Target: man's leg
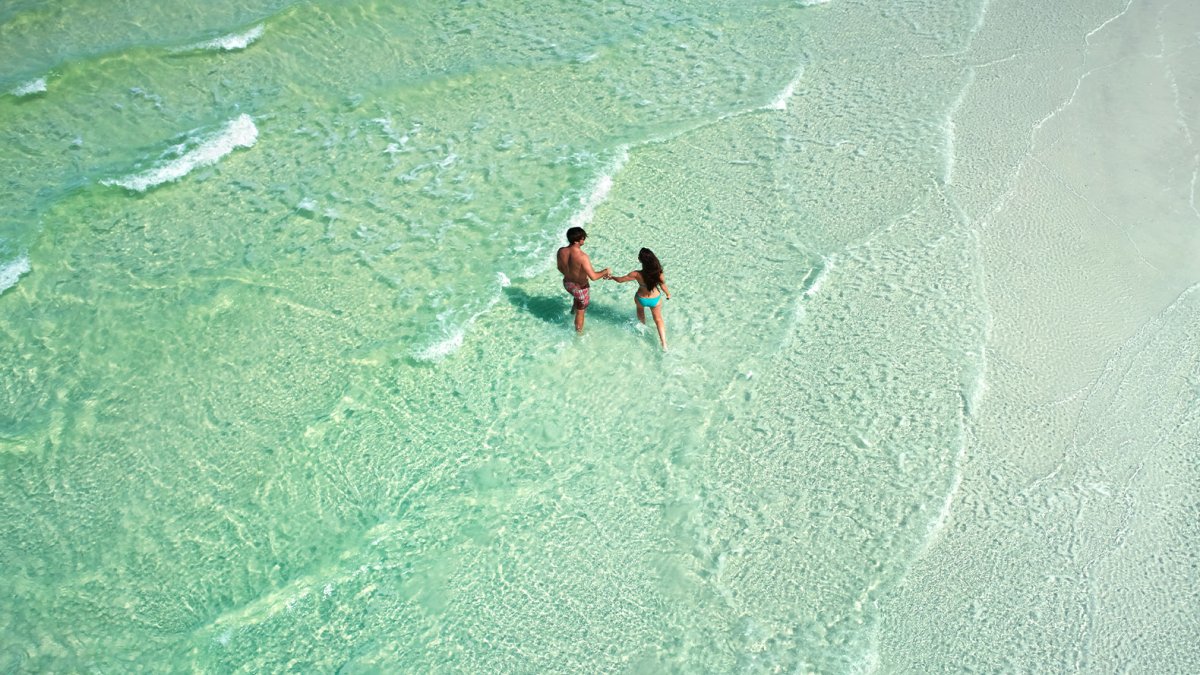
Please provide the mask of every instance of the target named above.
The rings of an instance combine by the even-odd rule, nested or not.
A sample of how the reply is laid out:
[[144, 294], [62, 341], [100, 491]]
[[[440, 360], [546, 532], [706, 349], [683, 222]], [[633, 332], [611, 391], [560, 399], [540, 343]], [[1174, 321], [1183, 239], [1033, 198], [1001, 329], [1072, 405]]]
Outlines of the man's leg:
[[574, 313], [575, 315], [574, 322], [575, 330], [579, 333], [583, 332], [586, 308], [582, 309], [576, 309]]

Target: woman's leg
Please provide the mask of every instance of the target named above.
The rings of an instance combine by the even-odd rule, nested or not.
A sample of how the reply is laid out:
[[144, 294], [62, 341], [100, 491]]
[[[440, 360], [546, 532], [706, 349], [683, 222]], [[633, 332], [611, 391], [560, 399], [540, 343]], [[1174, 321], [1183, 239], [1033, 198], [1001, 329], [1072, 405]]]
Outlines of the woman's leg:
[[635, 303], [637, 317], [640, 323], [645, 324], [645, 317], [644, 308], [637, 298], [635, 293], [634, 303]]
[[661, 346], [665, 351], [667, 348], [666, 333], [665, 322], [662, 315], [662, 301], [661, 301], [652, 308], [652, 315], [657, 328], [660, 339]]

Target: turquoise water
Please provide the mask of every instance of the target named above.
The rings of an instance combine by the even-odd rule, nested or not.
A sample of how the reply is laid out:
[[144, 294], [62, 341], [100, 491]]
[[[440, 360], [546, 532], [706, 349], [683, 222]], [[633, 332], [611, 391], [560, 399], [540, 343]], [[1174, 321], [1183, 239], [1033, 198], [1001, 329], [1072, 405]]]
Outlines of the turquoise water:
[[[1171, 668], [1197, 663], [1195, 616], [1170, 614], [1167, 647], [1128, 648], [1120, 631], [1101, 634], [1091, 663], [1068, 649], [1073, 629], [1117, 616], [1161, 616], [1137, 599], [1064, 619], [1059, 652], [1032, 647], [1004, 622], [979, 621], [979, 594], [997, 578], [1091, 578], [1089, 547], [1030, 544], [1032, 567], [1016, 554], [944, 598], [929, 577], [984, 565], [1012, 527], [1054, 529], [1072, 507], [1021, 511], [1037, 477], [1068, 475], [1076, 457], [1104, 457], [1161, 428], [1181, 476], [1195, 476], [1197, 351], [1187, 318], [1195, 309], [1195, 174], [1189, 149], [1170, 168], [1172, 210], [1148, 225], [1118, 212], [1092, 252], [1054, 239], [1039, 262], [1107, 271], [1129, 304], [1073, 343], [1095, 361], [1043, 350], [1059, 284], [1008, 286], [1024, 244], [1078, 231], [1069, 215], [1007, 229], [1001, 210], [1021, 203], [1021, 180], [1075, 139], [1055, 131], [1056, 116], [1112, 68], [1103, 39], [1121, 29], [1160, 45], [1190, 144], [1190, 23], [1148, 13], [1158, 32], [1127, 27], [1140, 16], [1123, 2], [1056, 10], [988, 0], [936, 2], [400, 3], [277, 0], [246, 3], [9, 3], [0, 8], [0, 202], [0, 463], [4, 481], [0, 507], [0, 667], [6, 671], [691, 672], [838, 672], [958, 670], [973, 653], [978, 669], [1107, 668], [1130, 656]], [[671, 351], [635, 321], [630, 286], [596, 282], [584, 336], [577, 338], [552, 257], [569, 225], [586, 226], [593, 263], [626, 273], [646, 245], [662, 258], [674, 298], [665, 307]], [[1186, 599], [1196, 525], [1183, 516], [1164, 544], [1173, 565], [1143, 583]], [[1026, 434], [1043, 395], [1084, 406], [1062, 434]], [[1091, 476], [1094, 494], [1186, 516], [1185, 479], [1159, 503]], [[1177, 364], [1161, 396], [1106, 378], [1114, 369], [1157, 382], [1165, 363]], [[1023, 616], [1028, 585], [981, 602], [999, 616]], [[1105, 433], [1110, 416], [1147, 419], [1142, 434]], [[1133, 542], [1126, 519], [1114, 536], [1097, 506], [1094, 537]], [[1070, 189], [1103, 214], [1116, 213], [1077, 180]], [[944, 617], [921, 603], [941, 596]]]

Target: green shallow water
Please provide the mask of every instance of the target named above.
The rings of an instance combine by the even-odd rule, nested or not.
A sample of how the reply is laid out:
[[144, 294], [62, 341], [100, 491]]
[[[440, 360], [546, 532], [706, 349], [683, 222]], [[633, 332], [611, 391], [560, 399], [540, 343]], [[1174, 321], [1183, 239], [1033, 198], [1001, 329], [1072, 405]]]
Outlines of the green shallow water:
[[[982, 421], [991, 373], [1020, 382], [1022, 368], [990, 362], [996, 302], [986, 261], [1005, 258], [985, 222], [1029, 148], [1030, 126], [1055, 108], [1024, 100], [1029, 119], [1010, 133], [978, 121], [969, 92], [991, 92], [981, 62], [1008, 57], [985, 38], [988, 2], [814, 3], [463, 3], [284, 2], [191, 7], [186, 18], [157, 7], [11, 6], [0, 16], [7, 90], [41, 79], [46, 90], [0, 97], [4, 216], [0, 218], [0, 523], [0, 667], [13, 671], [686, 672], [863, 672], [875, 669], [952, 668], [969, 642], [947, 637], [945, 653], [913, 647], [942, 624], [896, 625], [896, 604], [953, 522], [1015, 523], [1001, 508], [955, 515], [977, 457], [1006, 452], [978, 442], [1022, 413]], [[576, 337], [551, 255], [570, 224], [586, 225], [593, 262], [625, 273], [647, 245], [663, 259], [674, 298], [665, 306], [671, 351], [635, 322], [630, 287], [596, 282], [584, 336]], [[1187, 352], [1184, 323], [1173, 318], [1145, 371]], [[1136, 312], [1150, 311], [1195, 268], [1149, 283]], [[1121, 10], [1117, 5], [1061, 19], [1082, 35]], [[986, 643], [1038, 663], [1042, 655], [998, 628]], [[1164, 425], [1181, 425], [1172, 403], [1157, 402]], [[1187, 359], [1173, 390], [1188, 401]], [[1021, 592], [993, 606], [1015, 612]], [[1117, 384], [1115, 398], [1144, 399]], [[1013, 489], [986, 503], [1013, 503]]]

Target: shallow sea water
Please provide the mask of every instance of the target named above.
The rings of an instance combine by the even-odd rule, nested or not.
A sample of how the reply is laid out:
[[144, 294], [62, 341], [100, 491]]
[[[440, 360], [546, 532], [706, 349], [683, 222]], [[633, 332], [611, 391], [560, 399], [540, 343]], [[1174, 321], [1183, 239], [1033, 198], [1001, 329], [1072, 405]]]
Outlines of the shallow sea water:
[[[682, 3], [274, 2], [193, 5], [12, 2], [0, 10], [0, 173], [0, 462], [4, 483], [0, 506], [0, 667], [6, 671], [687, 672], [851, 672], [956, 669], [974, 652], [980, 668], [1095, 667], [1068, 650], [1048, 656], [1002, 625], [983, 623], [970, 642], [911, 598], [905, 623], [910, 575], [931, 598], [927, 567], [953, 523], [982, 523], [985, 546], [952, 544], [952, 567], [988, 557], [993, 529], [1026, 518], [1000, 507], [1029, 497], [1023, 484], [987, 496], [971, 476], [996, 474], [1038, 441], [1021, 437], [1025, 400], [1004, 407], [1032, 371], [1007, 360], [1006, 337], [1045, 323], [998, 322], [1039, 291], [996, 293], [998, 260], [1014, 263], [993, 215], [1012, 201], [1021, 176], [1050, 161], [1029, 146], [1086, 76], [1049, 70], [1077, 42], [1137, 17], [1123, 2], [1054, 14], [1045, 36], [1032, 36], [1018, 1]], [[1105, 323], [1148, 383], [1164, 362], [1180, 364], [1162, 401], [1104, 371], [1082, 397], [1090, 423], [1144, 408], [1157, 413], [1186, 475], [1195, 439], [1196, 358], [1188, 321], [1196, 263], [1171, 257], [1172, 243], [1196, 240], [1157, 224], [1100, 250], [1111, 253], [1138, 241], [1166, 272], [1133, 283], [1133, 316], [1157, 314], [1159, 323]], [[635, 320], [630, 286], [595, 282], [584, 336], [576, 337], [552, 256], [570, 225], [585, 225], [593, 263], [626, 273], [643, 245], [659, 253], [674, 296], [666, 305], [669, 352]], [[1051, 74], [1000, 123], [978, 113], [995, 86], [990, 61]], [[1119, 450], [1127, 439], [1115, 431], [1092, 450], [1064, 444], [1062, 464]], [[1195, 209], [1195, 172], [1165, 223], [1179, 228]], [[1069, 550], [1040, 576], [1094, 569]], [[1195, 649], [1145, 651], [1166, 666], [1195, 663]], [[984, 603], [1003, 615], [1020, 613], [1024, 590]], [[1065, 514], [1052, 506], [1021, 526], [1053, 528]], [[1177, 537], [1170, 558], [1185, 568], [1196, 547]], [[1166, 592], [1186, 586], [1175, 570], [1148, 581]], [[1097, 494], [1133, 498], [1100, 479], [1078, 480]], [[1174, 91], [1195, 92], [1196, 77], [1181, 70]], [[1181, 637], [1197, 634], [1186, 616], [1171, 624]], [[1195, 49], [1179, 31], [1177, 64]], [[1095, 611], [1066, 624], [1095, 624]]]

